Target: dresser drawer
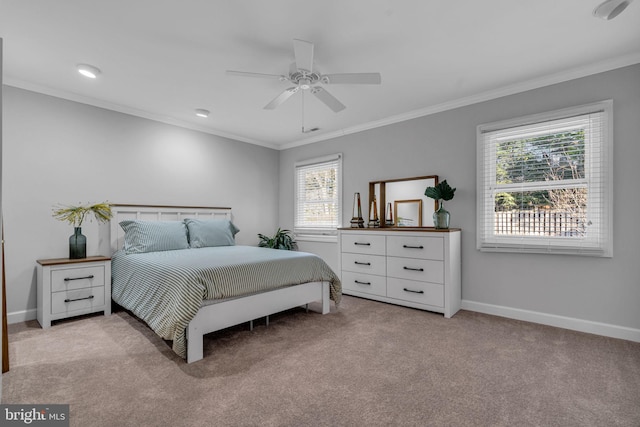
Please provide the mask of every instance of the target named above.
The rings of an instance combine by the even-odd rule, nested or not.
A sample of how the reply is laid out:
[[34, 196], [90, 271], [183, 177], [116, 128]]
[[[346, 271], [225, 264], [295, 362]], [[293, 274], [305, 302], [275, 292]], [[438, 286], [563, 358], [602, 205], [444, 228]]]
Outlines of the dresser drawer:
[[443, 237], [404, 236], [389, 236], [387, 239], [387, 256], [403, 257], [438, 260], [444, 260]]
[[382, 276], [370, 275], [359, 273], [343, 271], [342, 274], [342, 282], [343, 290], [347, 291], [351, 290], [375, 295], [386, 296], [386, 277]]
[[103, 306], [105, 302], [105, 290], [104, 285], [100, 287], [94, 287], [75, 290], [70, 290], [59, 292], [55, 292], [51, 294], [51, 314], [69, 313], [80, 310], [89, 310], [95, 307]]
[[444, 283], [444, 261], [439, 261], [409, 258], [387, 257], [387, 276], [411, 280], [437, 283], [441, 284]]
[[386, 272], [385, 256], [361, 254], [343, 253], [341, 259], [341, 268], [343, 271], [347, 271], [384, 276]]
[[381, 235], [371, 235], [366, 232], [360, 232], [362, 233], [347, 234], [343, 233], [341, 237], [341, 248], [342, 252], [367, 254], [376, 255], [385, 255], [385, 236]]
[[105, 270], [104, 265], [89, 266], [73, 268], [66, 266], [63, 269], [51, 270], [51, 291], [55, 292], [85, 288], [105, 285]]
[[401, 279], [388, 279], [387, 290], [387, 296], [391, 298], [439, 307], [444, 307], [444, 285], [432, 283], [419, 282]]

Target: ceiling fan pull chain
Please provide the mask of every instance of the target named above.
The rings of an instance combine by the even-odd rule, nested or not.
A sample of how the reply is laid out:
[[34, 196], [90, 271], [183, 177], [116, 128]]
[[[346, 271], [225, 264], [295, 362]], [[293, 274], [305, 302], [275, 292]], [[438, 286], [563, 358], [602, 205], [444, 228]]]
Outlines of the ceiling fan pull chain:
[[304, 91], [302, 91], [302, 112], [302, 116], [301, 120], [302, 124], [302, 131], [303, 135], [305, 133], [305, 129], [304, 124], [305, 124], [304, 117], [305, 117], [304, 112], [305, 105], [304, 100]]

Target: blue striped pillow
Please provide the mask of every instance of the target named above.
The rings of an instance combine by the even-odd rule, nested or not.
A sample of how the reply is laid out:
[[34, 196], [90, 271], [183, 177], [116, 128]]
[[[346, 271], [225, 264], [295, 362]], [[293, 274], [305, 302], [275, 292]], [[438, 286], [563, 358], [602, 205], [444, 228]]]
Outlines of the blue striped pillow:
[[130, 254], [183, 249], [189, 248], [186, 225], [181, 221], [153, 221], [131, 220], [124, 220], [119, 223], [125, 232], [124, 241], [124, 248], [125, 252]]
[[235, 245], [234, 235], [240, 231], [230, 220], [214, 220], [185, 219], [184, 221], [188, 228], [190, 248], [196, 248], [222, 246], [231, 246]]

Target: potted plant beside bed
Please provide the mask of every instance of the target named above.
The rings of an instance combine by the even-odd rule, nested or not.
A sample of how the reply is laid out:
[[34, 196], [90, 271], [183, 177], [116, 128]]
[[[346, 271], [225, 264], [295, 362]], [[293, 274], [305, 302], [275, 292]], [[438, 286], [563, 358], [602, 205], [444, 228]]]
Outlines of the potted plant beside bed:
[[69, 259], [77, 259], [86, 258], [86, 238], [82, 233], [81, 227], [87, 215], [92, 214], [98, 222], [105, 222], [112, 218], [111, 204], [104, 202], [91, 205], [69, 206], [60, 206], [53, 210], [53, 217], [59, 220], [67, 222], [74, 226], [74, 234], [69, 237]]
[[297, 244], [294, 240], [290, 230], [278, 228], [278, 229], [274, 236], [270, 237], [262, 234], [257, 234], [260, 240], [258, 246], [262, 247], [285, 250], [297, 250]]

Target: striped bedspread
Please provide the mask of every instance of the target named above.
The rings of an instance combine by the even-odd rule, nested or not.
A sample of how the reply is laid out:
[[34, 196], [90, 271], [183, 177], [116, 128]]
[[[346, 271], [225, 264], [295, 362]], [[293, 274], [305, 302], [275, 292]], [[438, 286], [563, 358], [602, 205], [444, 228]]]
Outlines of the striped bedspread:
[[173, 340], [173, 350], [182, 357], [186, 358], [186, 327], [197, 312], [204, 300], [220, 299], [247, 295], [259, 292], [308, 282], [325, 281], [330, 282], [330, 298], [338, 305], [341, 297], [341, 284], [338, 277], [322, 259], [312, 254], [302, 252], [278, 250], [248, 246], [224, 246], [133, 254], [117, 251], [112, 258], [112, 296], [113, 300], [143, 320], [163, 339]]

